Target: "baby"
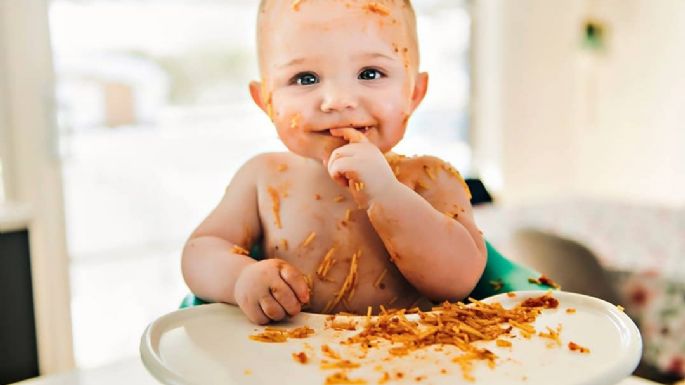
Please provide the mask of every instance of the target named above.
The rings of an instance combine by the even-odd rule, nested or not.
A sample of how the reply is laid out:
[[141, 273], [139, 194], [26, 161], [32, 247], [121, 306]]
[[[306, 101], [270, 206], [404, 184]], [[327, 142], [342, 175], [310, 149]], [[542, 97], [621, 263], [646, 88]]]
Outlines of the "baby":
[[[421, 102], [427, 90], [428, 73], [420, 73], [415, 16], [409, 0], [263, 0], [260, 6], [257, 29], [261, 81], [248, 85], [254, 102], [271, 118], [280, 138], [290, 152], [260, 154], [245, 163], [232, 180], [219, 204], [192, 234], [183, 251], [182, 266], [185, 281], [196, 296], [208, 301], [237, 304], [252, 322], [262, 324], [292, 316], [304, 310], [323, 313], [348, 312], [366, 315], [367, 307], [429, 307], [432, 302], [462, 299], [471, 292], [484, 270], [486, 255], [484, 241], [474, 222], [467, 189], [457, 171], [439, 159], [426, 156], [408, 158], [389, 152], [403, 137], [409, 117]], [[258, 242], [265, 257], [259, 261], [250, 257], [248, 251]]]

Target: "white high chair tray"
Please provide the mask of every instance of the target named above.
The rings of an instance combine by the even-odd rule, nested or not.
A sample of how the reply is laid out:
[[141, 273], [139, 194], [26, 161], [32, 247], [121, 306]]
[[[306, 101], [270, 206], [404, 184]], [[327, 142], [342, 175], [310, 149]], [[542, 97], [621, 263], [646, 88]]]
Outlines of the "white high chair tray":
[[[547, 385], [551, 384], [586, 385], [614, 385], [629, 375], [639, 362], [642, 347], [641, 338], [635, 323], [614, 305], [595, 298], [573, 293], [554, 292], [553, 296], [559, 300], [559, 308], [543, 310], [533, 325], [539, 331], [545, 331], [547, 326], [554, 328], [561, 324], [561, 346], [550, 346], [551, 340], [539, 337], [506, 339], [512, 343], [512, 347], [497, 347], [494, 341], [476, 343], [497, 355], [496, 366], [490, 369], [485, 361], [474, 361], [472, 373], [475, 382], [466, 381], [459, 366], [451, 360], [459, 351], [424, 349], [400, 358], [382, 359], [389, 356], [387, 349], [372, 349], [361, 367], [347, 371], [349, 379], [364, 379], [369, 384], [377, 384], [384, 371], [392, 375], [389, 383], [434, 384], [496, 384]], [[288, 329], [305, 325], [315, 329], [315, 335], [304, 339], [290, 339], [284, 343], [262, 343], [248, 338], [265, 328], [250, 323], [237, 307], [224, 304], [211, 304], [176, 311], [161, 317], [149, 325], [142, 336], [140, 350], [143, 363], [153, 376], [165, 384], [181, 385], [200, 384], [273, 384], [282, 383], [322, 385], [335, 370], [320, 369], [320, 360], [325, 358], [320, 347], [326, 344], [346, 358], [361, 352], [357, 345], [339, 345], [337, 342], [362, 331], [361, 325], [354, 331], [335, 331], [324, 327], [325, 316], [303, 312], [287, 322], [275, 326]], [[519, 292], [512, 298], [504, 294], [488, 298], [483, 302], [499, 302], [507, 309], [528, 298], [543, 295], [538, 291]], [[571, 352], [567, 345], [571, 341], [590, 349], [589, 353]], [[310, 361], [303, 365], [293, 359], [292, 353], [305, 352]], [[565, 312], [569, 308], [575, 308], [575, 313]], [[396, 377], [401, 371], [402, 379]]]

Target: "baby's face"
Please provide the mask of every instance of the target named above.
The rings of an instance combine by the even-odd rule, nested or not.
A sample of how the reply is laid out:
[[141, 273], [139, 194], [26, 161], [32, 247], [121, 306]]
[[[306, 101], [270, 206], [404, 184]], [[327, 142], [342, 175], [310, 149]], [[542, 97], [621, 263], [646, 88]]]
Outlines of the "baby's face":
[[260, 49], [262, 83], [253, 82], [250, 86], [253, 98], [269, 115], [276, 127], [280, 138], [291, 151], [306, 157], [326, 161], [334, 149], [347, 143], [343, 139], [330, 134], [330, 128], [352, 127], [364, 133], [381, 151], [386, 152], [398, 143], [404, 134], [408, 118], [423, 98], [427, 84], [427, 74], [418, 74], [418, 54], [412, 28], [408, 23], [409, 11], [405, 9], [402, 0], [371, 1], [361, 0], [304, 0], [299, 2], [290, 0], [272, 0], [262, 15]]

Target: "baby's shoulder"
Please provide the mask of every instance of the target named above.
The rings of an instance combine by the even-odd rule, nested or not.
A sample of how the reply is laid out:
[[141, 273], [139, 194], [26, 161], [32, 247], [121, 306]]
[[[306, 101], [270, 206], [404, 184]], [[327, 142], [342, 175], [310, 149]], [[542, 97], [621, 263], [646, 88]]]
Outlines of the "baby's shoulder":
[[428, 155], [418, 155], [408, 156], [391, 152], [384, 155], [390, 164], [395, 163], [400, 165], [409, 167], [414, 166], [447, 164], [448, 163], [439, 158], [434, 156]]
[[265, 153], [261, 153], [254, 156], [243, 164], [242, 169], [248, 169], [252, 174], [261, 175], [277, 172], [285, 171], [287, 168], [295, 163], [297, 159], [294, 155], [288, 152], [269, 152]]
[[421, 177], [428, 177], [434, 181], [441, 172], [457, 178], [462, 179], [460, 173], [449, 163], [437, 157], [428, 155], [406, 156], [389, 152], [386, 157], [395, 174], [405, 174], [414, 178]]
[[428, 155], [412, 156], [410, 157], [392, 153], [388, 153], [386, 157], [397, 178], [403, 183], [409, 186], [422, 195], [432, 195], [430, 192], [445, 191], [452, 195], [454, 189], [462, 189], [470, 196], [467, 186], [463, 178], [456, 168], [446, 161], [437, 157]]

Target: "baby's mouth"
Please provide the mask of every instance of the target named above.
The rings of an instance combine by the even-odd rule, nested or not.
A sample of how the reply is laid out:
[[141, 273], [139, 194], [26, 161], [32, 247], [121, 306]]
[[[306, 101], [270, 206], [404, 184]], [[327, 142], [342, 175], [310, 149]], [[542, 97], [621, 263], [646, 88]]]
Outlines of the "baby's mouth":
[[364, 134], [368, 132], [372, 127], [370, 126], [365, 126], [361, 127], [351, 127], [358, 131]]
[[338, 129], [351, 128], [363, 134], [365, 134], [374, 127], [372, 126], [348, 126], [344, 127], [337, 127], [325, 129], [320, 131], [316, 131], [317, 134], [332, 136], [331, 131], [331, 129]]

